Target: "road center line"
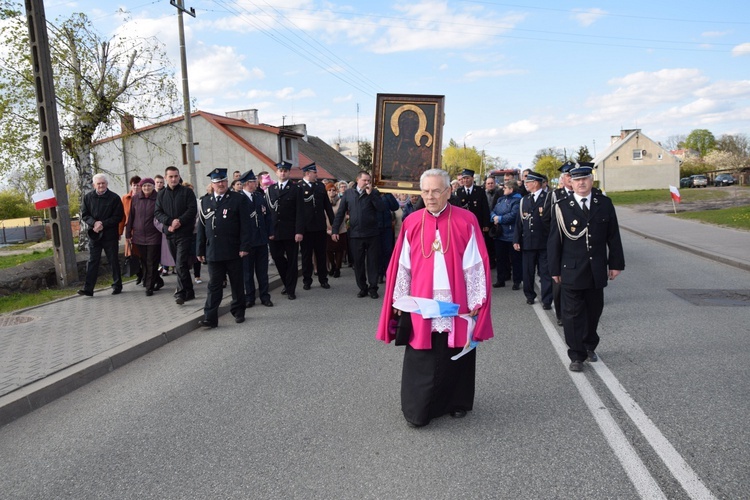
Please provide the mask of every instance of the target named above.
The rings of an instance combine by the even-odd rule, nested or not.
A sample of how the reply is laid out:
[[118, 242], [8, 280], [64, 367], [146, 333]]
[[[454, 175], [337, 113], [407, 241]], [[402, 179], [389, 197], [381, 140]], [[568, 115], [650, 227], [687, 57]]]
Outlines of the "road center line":
[[567, 355], [567, 348], [548, 316], [541, 307], [539, 303], [533, 307], [548, 337], [565, 368], [585, 403], [598, 425], [605, 439], [613, 451], [641, 498], [654, 499], [667, 499], [659, 486], [602, 401], [585, 375], [571, 372], [566, 369], [570, 361]]
[[[599, 362], [588, 363], [601, 379], [644, 437], [691, 499], [712, 499], [716, 498], [641, 408], [632, 398], [599, 356]], [[585, 376], [568, 372], [616, 455], [625, 469], [632, 482], [643, 498], [656, 498], [655, 493], [661, 498], [665, 498], [663, 493], [606, 408]], [[569, 364], [566, 345], [549, 317], [537, 303], [534, 310], [564, 366]], [[597, 413], [606, 413], [606, 420], [610, 420], [614, 429], [604, 426], [597, 417]], [[653, 491], [639, 488], [639, 482], [653, 483]], [[617, 449], [624, 445], [617, 441], [623, 439], [626, 446], [622, 455]], [[637, 462], [632, 473], [629, 469], [632, 459]]]

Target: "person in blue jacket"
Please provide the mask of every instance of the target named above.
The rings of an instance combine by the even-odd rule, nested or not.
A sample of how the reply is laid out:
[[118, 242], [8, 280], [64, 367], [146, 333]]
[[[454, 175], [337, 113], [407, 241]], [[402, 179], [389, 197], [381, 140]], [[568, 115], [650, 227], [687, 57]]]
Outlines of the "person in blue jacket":
[[513, 242], [520, 201], [522, 197], [515, 183], [508, 182], [503, 185], [503, 194], [497, 201], [490, 214], [490, 218], [494, 235], [494, 243], [496, 255], [496, 280], [492, 287], [498, 288], [505, 286], [505, 281], [512, 277], [514, 290], [520, 289], [522, 278], [522, 257], [520, 252], [513, 249]]

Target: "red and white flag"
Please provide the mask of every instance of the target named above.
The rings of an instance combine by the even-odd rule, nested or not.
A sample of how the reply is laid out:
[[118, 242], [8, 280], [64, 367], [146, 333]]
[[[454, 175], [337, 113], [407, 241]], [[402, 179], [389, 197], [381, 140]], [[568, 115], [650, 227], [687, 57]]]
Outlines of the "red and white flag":
[[53, 190], [51, 188], [43, 192], [32, 195], [32, 201], [34, 204], [36, 210], [41, 210], [57, 206], [58, 204]]
[[670, 189], [670, 193], [672, 198], [675, 202], [680, 203], [681, 198], [680, 195], [678, 188], [674, 186], [670, 185], [669, 187]]

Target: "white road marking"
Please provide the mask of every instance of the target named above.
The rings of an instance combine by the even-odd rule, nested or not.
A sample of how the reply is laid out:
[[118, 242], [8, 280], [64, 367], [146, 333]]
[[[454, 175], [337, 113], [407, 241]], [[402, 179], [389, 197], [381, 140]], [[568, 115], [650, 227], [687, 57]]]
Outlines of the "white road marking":
[[570, 377], [601, 430], [604, 437], [612, 449], [641, 498], [656, 499], [663, 499], [667, 498], [614, 419], [584, 374], [571, 372], [567, 368], [570, 362], [567, 353], [567, 348], [548, 316], [538, 303], [533, 308], [559, 357]]
[[[631, 397], [605, 364], [600, 356], [596, 363], [587, 363], [601, 379], [627, 414], [691, 499], [712, 499], [716, 498], [651, 420]], [[642, 498], [666, 498], [656, 482], [591, 385], [583, 374], [567, 371], [570, 376], [609, 444]], [[533, 308], [558, 355], [566, 369], [570, 361], [567, 355], [567, 347], [546, 313], [538, 303]]]

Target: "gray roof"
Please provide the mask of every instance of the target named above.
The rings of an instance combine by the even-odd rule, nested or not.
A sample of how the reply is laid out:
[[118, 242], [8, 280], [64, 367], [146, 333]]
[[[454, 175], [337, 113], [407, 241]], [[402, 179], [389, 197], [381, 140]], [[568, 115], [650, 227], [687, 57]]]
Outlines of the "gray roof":
[[359, 166], [348, 159], [327, 143], [319, 138], [308, 134], [307, 141], [300, 139], [298, 143], [299, 152], [321, 167], [329, 172], [339, 180], [351, 181], [355, 179], [359, 170]]

